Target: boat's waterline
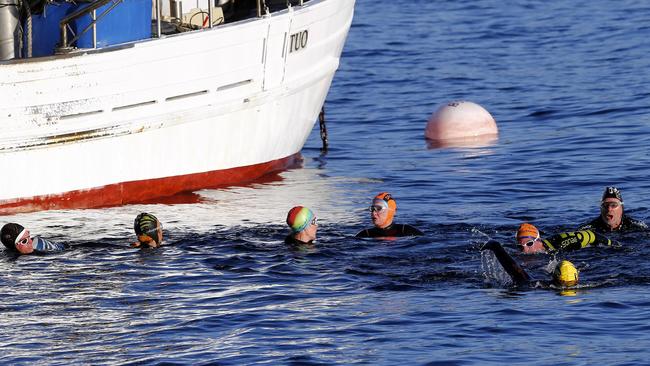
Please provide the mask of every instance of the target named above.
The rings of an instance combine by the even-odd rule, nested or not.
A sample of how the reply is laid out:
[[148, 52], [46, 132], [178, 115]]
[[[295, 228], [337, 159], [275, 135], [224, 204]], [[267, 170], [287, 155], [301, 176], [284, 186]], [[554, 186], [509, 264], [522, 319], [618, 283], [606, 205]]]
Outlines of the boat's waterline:
[[282, 170], [295, 165], [300, 161], [300, 154], [295, 154], [288, 157], [264, 163], [221, 170], [177, 176], [119, 183], [88, 189], [71, 191], [55, 194], [8, 200], [0, 202], [0, 215], [56, 209], [69, 209], [95, 207], [105, 207], [142, 202], [183, 192], [192, 191], [205, 188], [225, 186], [236, 183], [242, 183], [253, 180], [271, 172]]

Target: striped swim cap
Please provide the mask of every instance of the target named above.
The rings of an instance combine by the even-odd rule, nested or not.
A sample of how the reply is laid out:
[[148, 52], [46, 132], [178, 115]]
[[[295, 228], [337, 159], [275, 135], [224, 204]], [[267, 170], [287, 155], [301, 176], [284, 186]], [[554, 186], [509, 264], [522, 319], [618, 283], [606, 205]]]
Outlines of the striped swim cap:
[[156, 229], [157, 231], [159, 221], [154, 215], [147, 213], [141, 213], [134, 219], [134, 230], [137, 236], [146, 235], [151, 237], [158, 245], [158, 235], [156, 235]]
[[309, 208], [301, 206], [295, 206], [289, 211], [286, 219], [287, 225], [291, 228], [294, 233], [300, 232], [306, 229], [314, 218], [314, 214]]

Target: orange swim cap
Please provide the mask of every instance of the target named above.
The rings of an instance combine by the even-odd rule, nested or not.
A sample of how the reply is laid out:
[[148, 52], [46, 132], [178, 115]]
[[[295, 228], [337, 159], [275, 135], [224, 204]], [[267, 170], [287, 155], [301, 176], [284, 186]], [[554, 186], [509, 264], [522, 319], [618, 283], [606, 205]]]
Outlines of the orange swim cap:
[[535, 239], [533, 238], [539, 238], [539, 231], [534, 225], [527, 223], [522, 223], [519, 227], [519, 228], [516, 234], [516, 239], [518, 240], [523, 237]]
[[393, 198], [389, 192], [383, 192], [376, 195], [373, 200], [373, 203], [378, 200], [386, 203], [389, 210], [387, 214], [386, 219], [384, 222], [380, 224], [380, 227], [385, 227], [392, 223], [397, 207], [396, 202]]

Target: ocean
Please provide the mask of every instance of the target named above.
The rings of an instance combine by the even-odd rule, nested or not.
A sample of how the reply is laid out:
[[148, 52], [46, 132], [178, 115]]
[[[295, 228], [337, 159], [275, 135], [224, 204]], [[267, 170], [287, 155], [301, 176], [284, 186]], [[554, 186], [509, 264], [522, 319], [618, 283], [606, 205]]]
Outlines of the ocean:
[[[650, 253], [648, 232], [612, 236], [621, 247], [586, 249], [556, 256], [518, 254], [513, 237], [520, 222], [532, 222], [546, 234], [568, 231], [597, 216], [604, 187], [620, 187], [628, 215], [649, 222], [650, 160], [650, 5], [637, 1], [584, 1], [562, 2], [522, 1], [357, 1], [354, 21], [324, 109], [330, 148], [323, 153], [317, 123], [302, 152], [301, 164], [243, 185], [194, 192], [157, 203], [97, 209], [42, 212], [3, 217], [1, 222], [18, 221], [46, 239], [71, 244], [71, 251], [43, 256], [0, 256], [0, 364], [249, 365], [503, 365], [641, 365], [650, 360]], [[478, 103], [491, 113], [499, 127], [499, 139], [480, 147], [434, 147], [423, 138], [427, 119], [440, 106], [459, 99]], [[570, 292], [546, 288], [517, 288], [488, 274], [479, 247], [490, 238], [499, 241], [535, 278], [548, 279], [550, 265], [561, 258], [569, 259], [580, 269], [580, 287]], [[356, 232], [371, 226], [368, 208], [374, 195], [387, 190], [397, 200], [396, 222], [416, 225], [426, 235], [389, 241], [354, 239]], [[319, 218], [318, 240], [313, 248], [294, 248], [284, 245], [286, 212], [294, 205], [310, 206]], [[165, 246], [157, 250], [132, 250], [134, 217], [142, 211], [154, 213], [164, 224]]]

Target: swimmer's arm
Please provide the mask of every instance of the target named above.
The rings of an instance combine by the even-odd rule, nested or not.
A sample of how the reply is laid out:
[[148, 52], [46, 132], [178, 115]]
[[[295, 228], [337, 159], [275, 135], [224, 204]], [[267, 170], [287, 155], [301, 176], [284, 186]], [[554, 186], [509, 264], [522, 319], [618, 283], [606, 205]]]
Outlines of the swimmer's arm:
[[480, 250], [491, 250], [495, 255], [500, 264], [517, 285], [525, 284], [530, 282], [531, 278], [528, 274], [504, 249], [499, 242], [490, 239]]
[[410, 225], [406, 224], [403, 228], [403, 234], [411, 236], [420, 236], [424, 235], [424, 233], [418, 229]]
[[548, 252], [553, 252], [557, 250], [556, 246], [557, 244], [558, 243], [554, 243], [552, 239], [555, 237], [552, 237], [548, 239], [543, 239], [542, 241], [545, 247]]
[[364, 229], [355, 235], [356, 238], [367, 238], [371, 237], [368, 229]]
[[67, 247], [65, 244], [55, 243], [37, 236], [32, 238], [33, 240], [33, 246], [35, 251], [44, 253], [64, 251]]
[[613, 244], [612, 240], [611, 240], [604, 235], [596, 232], [589, 231], [594, 237], [593, 241], [589, 244], [592, 246], [612, 246]]
[[595, 234], [589, 230], [574, 232], [565, 232], [556, 234], [544, 241], [544, 243], [551, 248], [563, 251], [571, 251], [580, 249], [590, 245], [595, 239]]
[[635, 219], [632, 219], [632, 224], [635, 228], [635, 230], [642, 231], [648, 231], [648, 225], [643, 221]]

